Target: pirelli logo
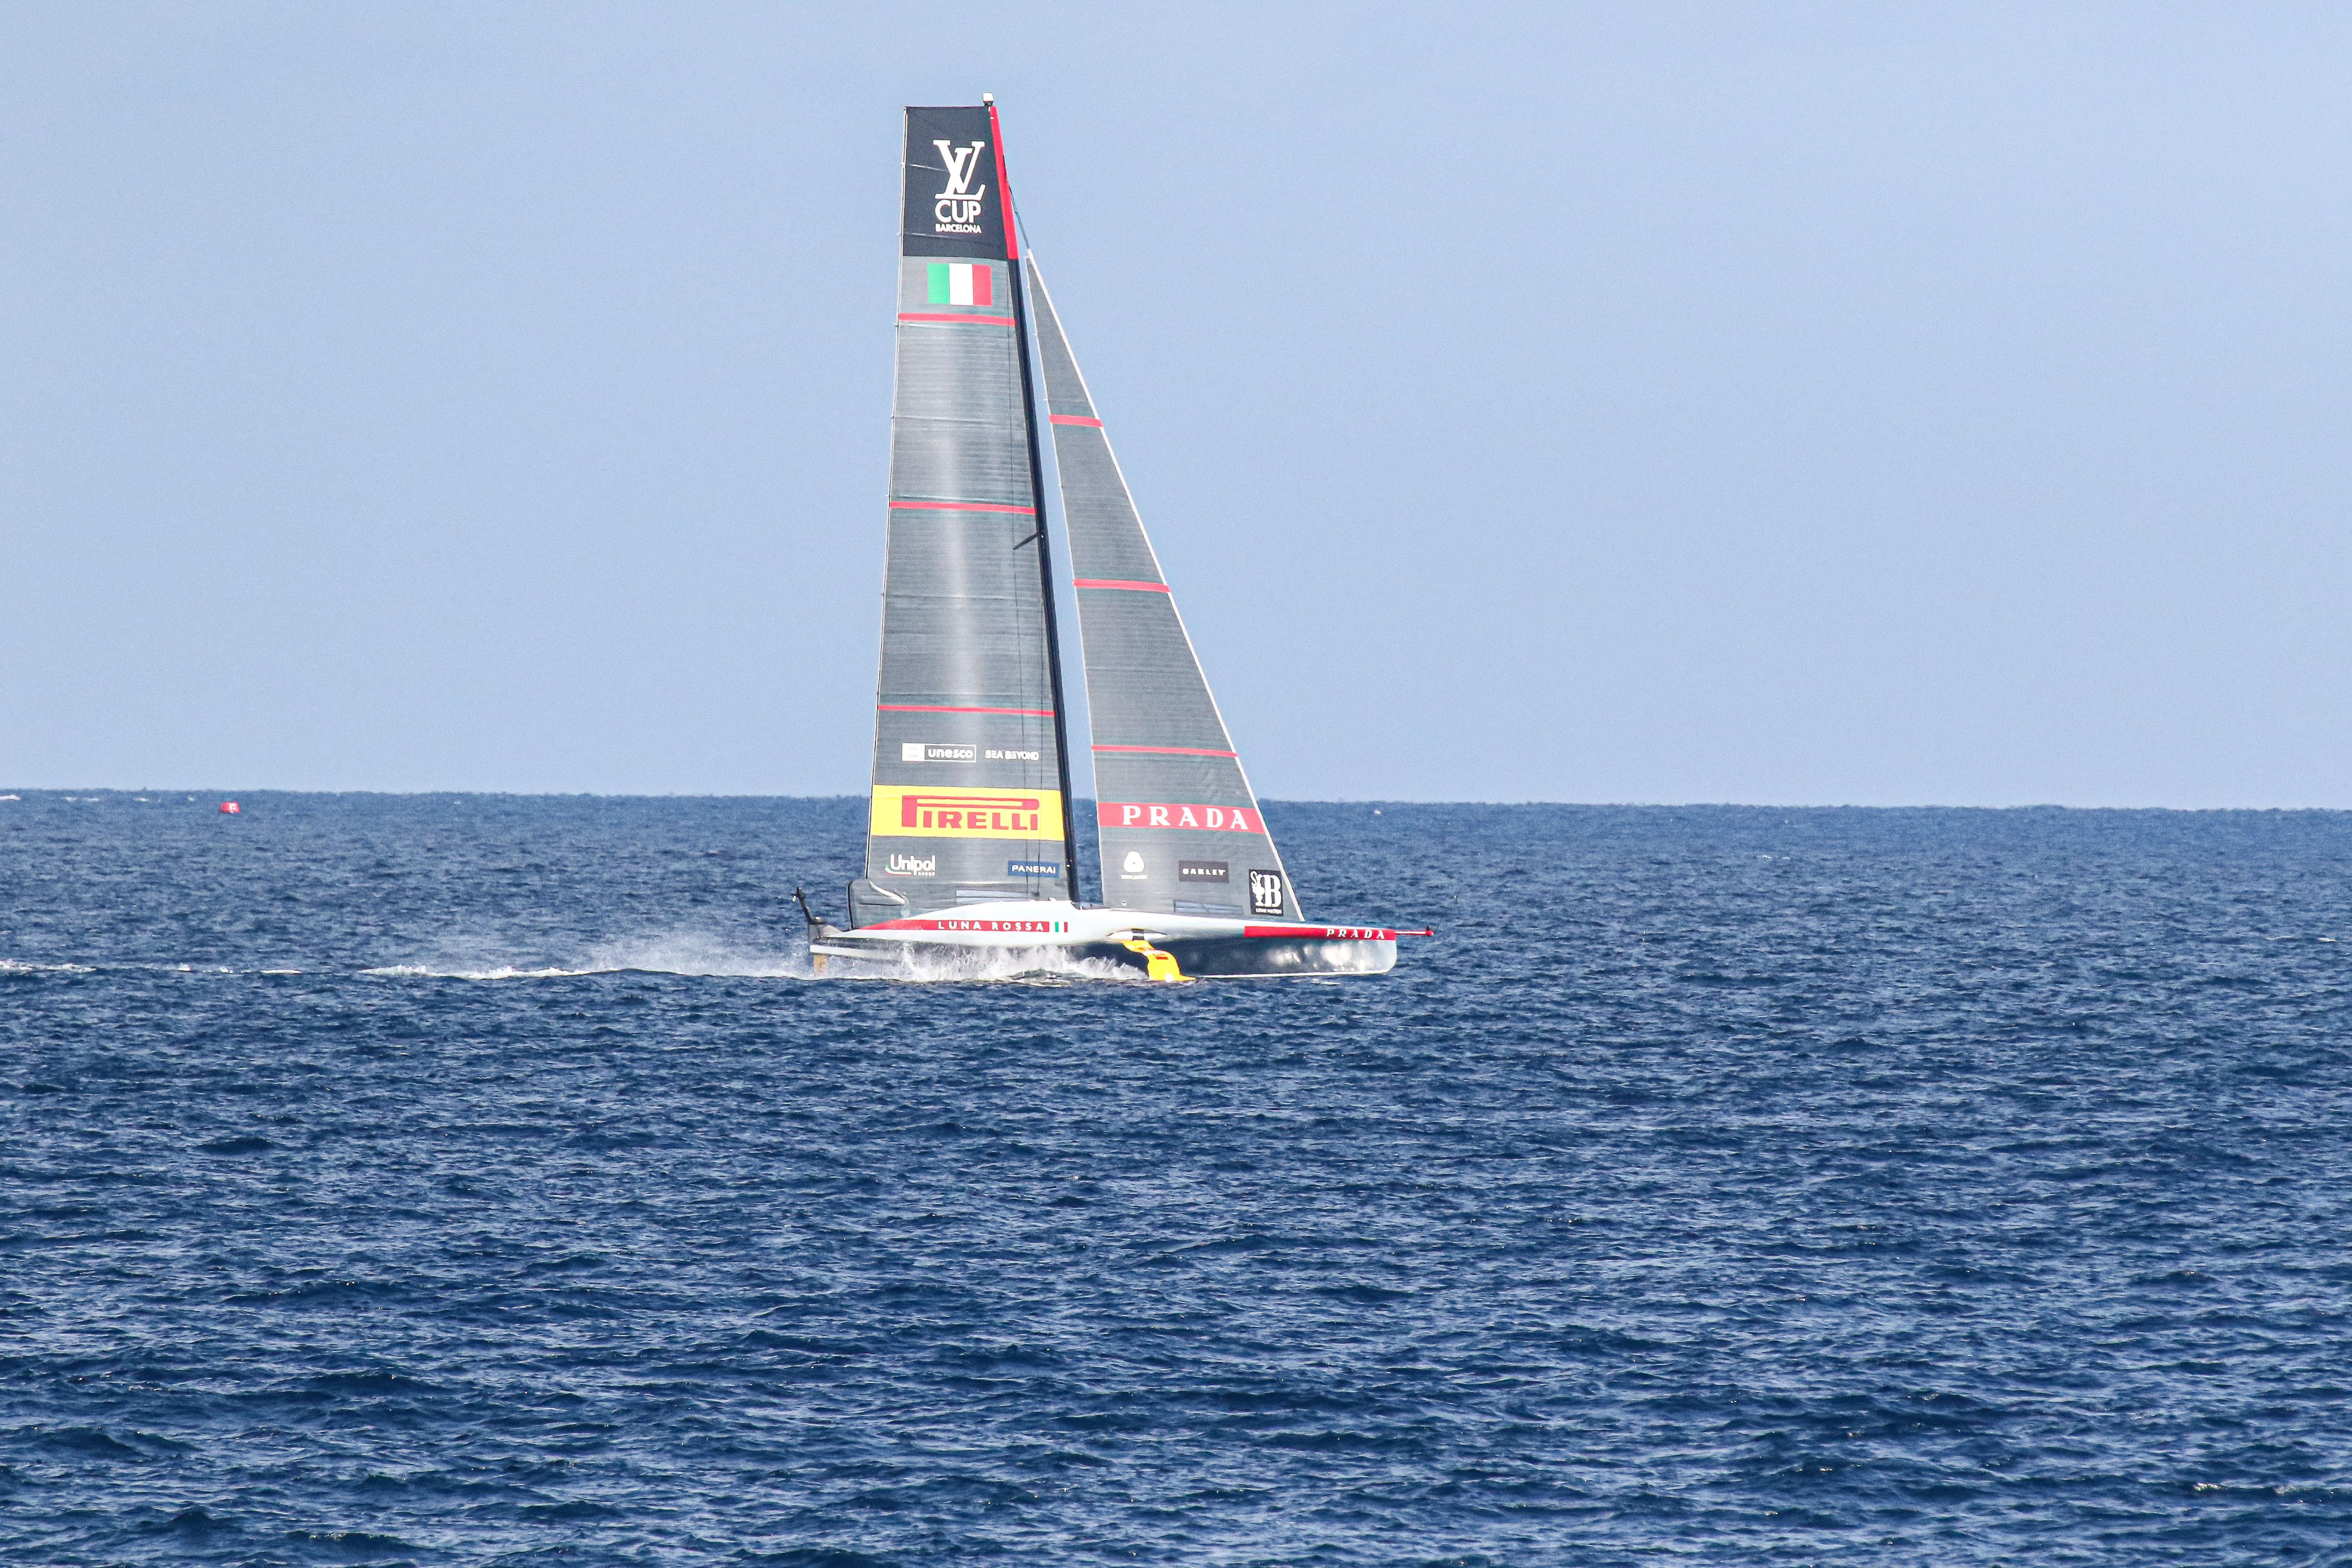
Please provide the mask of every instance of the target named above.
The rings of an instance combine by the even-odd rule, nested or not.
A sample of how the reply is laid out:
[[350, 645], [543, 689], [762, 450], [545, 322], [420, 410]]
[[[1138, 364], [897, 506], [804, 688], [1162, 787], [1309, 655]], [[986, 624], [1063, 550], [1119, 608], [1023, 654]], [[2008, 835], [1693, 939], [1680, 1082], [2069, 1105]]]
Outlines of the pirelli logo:
[[877, 784], [871, 796], [869, 831], [875, 837], [999, 838], [1060, 840], [1064, 833], [1062, 802], [1058, 792], [888, 785]]

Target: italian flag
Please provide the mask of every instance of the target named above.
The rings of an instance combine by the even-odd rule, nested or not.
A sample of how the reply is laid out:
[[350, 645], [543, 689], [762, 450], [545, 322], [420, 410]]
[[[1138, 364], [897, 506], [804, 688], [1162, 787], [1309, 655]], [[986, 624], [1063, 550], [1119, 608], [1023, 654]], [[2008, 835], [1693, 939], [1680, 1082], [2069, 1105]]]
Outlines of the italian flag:
[[929, 265], [929, 302], [934, 304], [975, 305], [992, 305], [992, 268], [986, 264], [933, 262]]

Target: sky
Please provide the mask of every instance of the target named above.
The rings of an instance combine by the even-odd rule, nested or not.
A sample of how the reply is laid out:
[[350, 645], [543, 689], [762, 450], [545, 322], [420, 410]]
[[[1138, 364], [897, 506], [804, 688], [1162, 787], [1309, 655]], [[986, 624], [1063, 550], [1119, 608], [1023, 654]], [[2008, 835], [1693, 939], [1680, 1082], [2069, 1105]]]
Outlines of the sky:
[[1511, 6], [373, 3], [2, 4], [0, 37], [0, 786], [813, 795], [860, 792], [869, 754], [888, 425], [901, 105], [1000, 100], [1013, 191], [1252, 780], [1268, 798], [2352, 807], [2352, 11], [2330, 5], [1632, 3]]

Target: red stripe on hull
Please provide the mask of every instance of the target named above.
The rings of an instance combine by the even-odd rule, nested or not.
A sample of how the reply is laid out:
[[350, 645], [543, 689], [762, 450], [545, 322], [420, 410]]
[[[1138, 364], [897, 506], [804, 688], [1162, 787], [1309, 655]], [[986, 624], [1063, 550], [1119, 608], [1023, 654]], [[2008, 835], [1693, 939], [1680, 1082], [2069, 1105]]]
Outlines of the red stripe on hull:
[[1304, 939], [1370, 941], [1394, 941], [1398, 932], [1389, 929], [1333, 926], [1291, 925], [1245, 925], [1243, 934], [1245, 939]]

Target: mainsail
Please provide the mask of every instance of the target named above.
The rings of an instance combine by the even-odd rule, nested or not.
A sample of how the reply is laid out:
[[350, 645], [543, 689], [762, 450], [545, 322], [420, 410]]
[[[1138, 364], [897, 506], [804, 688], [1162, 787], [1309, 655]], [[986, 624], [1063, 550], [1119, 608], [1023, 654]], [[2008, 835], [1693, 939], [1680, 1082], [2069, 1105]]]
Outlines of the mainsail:
[[1029, 262], [1043, 373], [1076, 591], [1097, 786], [1104, 905], [1156, 911], [1298, 920], [1297, 899], [1207, 683], [1033, 257]]
[[883, 628], [865, 878], [851, 886], [852, 926], [972, 902], [1020, 898], [1073, 899], [1074, 854], [1054, 603], [1015, 232], [993, 106], [908, 109]]

